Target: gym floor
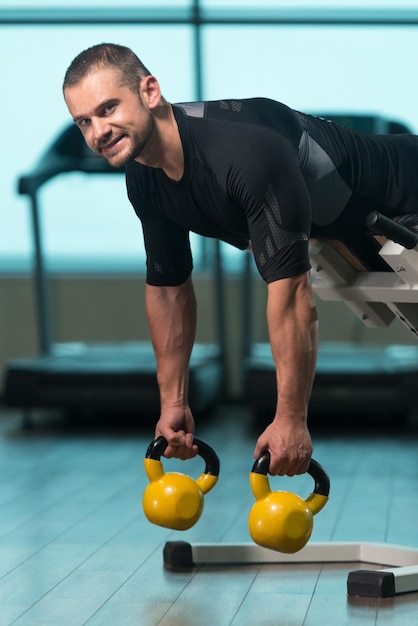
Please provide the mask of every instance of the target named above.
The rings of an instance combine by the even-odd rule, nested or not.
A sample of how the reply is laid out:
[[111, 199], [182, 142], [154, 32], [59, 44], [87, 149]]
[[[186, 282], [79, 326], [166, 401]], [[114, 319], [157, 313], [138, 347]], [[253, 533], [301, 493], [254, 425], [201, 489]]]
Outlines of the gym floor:
[[[205, 509], [199, 522], [190, 531], [174, 532], [149, 524], [142, 513], [141, 497], [147, 482], [141, 461], [152, 436], [151, 424], [140, 430], [125, 424], [116, 429], [95, 423], [75, 423], [38, 415], [31, 430], [22, 429], [20, 412], [0, 411], [0, 626], [135, 626], [274, 626], [389, 626], [416, 624], [418, 592], [382, 599], [347, 597], [347, 573], [360, 568], [377, 569], [381, 566], [354, 563], [334, 564], [207, 566], [181, 572], [171, 572], [163, 568], [162, 550], [166, 540], [225, 543], [248, 542], [247, 517], [253, 500], [248, 481], [255, 437], [245, 407], [226, 407], [200, 425], [196, 434], [215, 448], [222, 462], [219, 482], [205, 498]], [[330, 502], [316, 517], [311, 541], [381, 542], [418, 547], [418, 436], [414, 429], [383, 431], [377, 428], [355, 432], [326, 429], [313, 431], [314, 457], [328, 470], [331, 481]], [[314, 487], [310, 476], [270, 479], [272, 489], [290, 489], [306, 497]], [[165, 471], [181, 471], [196, 477], [203, 469], [202, 458], [186, 462], [164, 461]]]

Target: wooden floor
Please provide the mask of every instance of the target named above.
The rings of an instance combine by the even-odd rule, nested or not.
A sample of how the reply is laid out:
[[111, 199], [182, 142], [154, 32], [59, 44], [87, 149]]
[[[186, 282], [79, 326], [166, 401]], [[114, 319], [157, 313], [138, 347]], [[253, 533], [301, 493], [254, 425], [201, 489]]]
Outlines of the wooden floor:
[[[236, 567], [205, 566], [188, 572], [170, 572], [163, 568], [162, 549], [167, 540], [222, 543], [248, 542], [247, 515], [253, 501], [248, 482], [255, 436], [249, 432], [245, 410], [231, 406], [200, 426], [197, 435], [215, 447], [222, 463], [219, 484], [206, 496], [203, 517], [193, 529], [182, 533], [166, 530], [149, 524], [142, 513], [141, 498], [146, 481], [141, 460], [152, 437], [152, 429], [110, 428], [71, 426], [60, 421], [38, 419], [32, 431], [22, 430], [19, 413], [0, 412], [0, 626], [82, 626], [274, 626], [340, 626], [347, 625], [410, 626], [418, 621], [418, 592], [387, 599], [347, 598], [346, 585], [348, 572], [368, 564], [253, 565]], [[354, 433], [330, 430], [314, 432], [315, 458], [328, 469], [331, 480], [330, 502], [316, 517], [312, 541], [337, 541], [382, 542], [418, 547], [418, 438], [416, 432]], [[273, 489], [291, 489], [306, 497], [313, 488], [311, 477], [271, 479]], [[201, 458], [184, 464], [174, 461], [164, 461], [166, 471], [179, 470], [196, 476], [204, 469]]]

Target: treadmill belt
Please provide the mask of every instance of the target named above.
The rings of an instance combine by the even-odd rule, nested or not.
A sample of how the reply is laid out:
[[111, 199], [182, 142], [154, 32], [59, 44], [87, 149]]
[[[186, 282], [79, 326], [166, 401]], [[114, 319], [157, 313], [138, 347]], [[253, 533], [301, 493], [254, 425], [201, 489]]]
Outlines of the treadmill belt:
[[[160, 409], [159, 391], [156, 378], [156, 364], [151, 342], [119, 343], [88, 345], [82, 343], [54, 344], [51, 355], [27, 359], [17, 359], [8, 363], [6, 370], [3, 401], [8, 406], [27, 408], [49, 407], [75, 409], [139, 410], [156, 414]], [[191, 357], [189, 386], [190, 402], [196, 412], [204, 412], [214, 406], [219, 398], [223, 379], [219, 347], [211, 344], [196, 344]]]
[[[330, 342], [319, 345], [316, 373], [309, 408], [310, 416], [318, 423], [322, 420], [332, 419], [345, 414], [354, 422], [364, 423], [365, 415], [370, 421], [386, 419], [390, 421], [412, 416], [418, 404], [418, 347], [409, 345], [367, 346], [346, 343]], [[250, 354], [245, 363], [245, 386], [248, 403], [257, 415], [269, 414], [271, 420], [276, 402], [276, 374], [269, 344], [264, 343], [253, 344]]]

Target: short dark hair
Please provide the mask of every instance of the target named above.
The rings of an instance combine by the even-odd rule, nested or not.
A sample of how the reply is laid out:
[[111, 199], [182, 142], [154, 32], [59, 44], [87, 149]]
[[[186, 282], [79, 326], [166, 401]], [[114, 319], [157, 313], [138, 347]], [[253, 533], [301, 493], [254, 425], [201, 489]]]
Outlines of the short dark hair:
[[66, 72], [63, 84], [63, 91], [68, 87], [73, 87], [92, 71], [99, 67], [110, 67], [116, 69], [120, 72], [122, 83], [129, 87], [132, 91], [137, 92], [140, 81], [146, 76], [150, 76], [150, 72], [131, 49], [121, 45], [109, 43], [102, 43], [91, 47], [78, 54], [71, 63]]

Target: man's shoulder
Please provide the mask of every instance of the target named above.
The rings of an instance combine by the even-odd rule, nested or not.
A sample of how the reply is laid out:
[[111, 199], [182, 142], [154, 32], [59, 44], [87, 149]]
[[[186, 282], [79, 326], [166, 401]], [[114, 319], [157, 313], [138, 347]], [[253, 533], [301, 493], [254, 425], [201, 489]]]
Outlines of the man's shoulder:
[[260, 114], [262, 115], [267, 112], [274, 112], [277, 114], [284, 110], [290, 110], [283, 104], [270, 98], [258, 97], [257, 98], [212, 100], [191, 102], [174, 103], [174, 106], [180, 109], [187, 117], [196, 118], [218, 120], [229, 120], [244, 121], [247, 119], [257, 118]]
[[300, 115], [294, 110], [280, 102], [269, 98], [258, 97], [247, 99], [229, 99], [173, 104], [175, 110], [179, 111], [188, 121], [189, 128], [206, 127], [208, 133], [217, 126], [222, 126], [222, 132], [228, 132], [228, 126], [231, 125], [231, 132], [234, 132], [233, 128], [239, 128], [239, 132], [244, 131], [243, 126], [251, 126], [255, 129], [269, 131], [288, 139], [293, 143], [297, 143], [301, 135], [303, 126]]

